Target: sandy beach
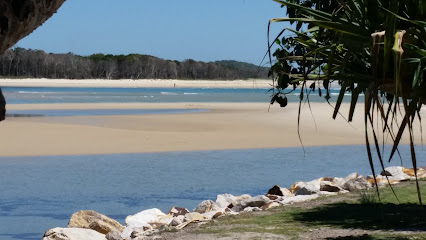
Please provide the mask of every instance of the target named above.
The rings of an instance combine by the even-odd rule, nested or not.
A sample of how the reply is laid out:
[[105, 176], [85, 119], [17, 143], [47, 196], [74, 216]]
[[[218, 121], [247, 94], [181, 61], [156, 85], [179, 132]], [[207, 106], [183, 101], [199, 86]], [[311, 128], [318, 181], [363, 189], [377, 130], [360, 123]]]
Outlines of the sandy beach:
[[[182, 114], [147, 115], [93, 116], [53, 117], [24, 117], [10, 118], [0, 124], [0, 131], [2, 135], [0, 142], [1, 149], [0, 156], [60, 155], [83, 154], [131, 153], [150, 152], [208, 150], [288, 147], [301, 147], [297, 132], [297, 120], [298, 104], [291, 104], [284, 109], [274, 105], [268, 110], [268, 103], [195, 103], [128, 103], [120, 104], [64, 104], [8, 105], [9, 109], [112, 109], [116, 108], [161, 109], [210, 109], [206, 112]], [[332, 121], [332, 108], [326, 104], [314, 102], [312, 116], [307, 106], [303, 108], [300, 129], [302, 141], [305, 146], [364, 144], [362, 113], [358, 108], [355, 121], [349, 125], [342, 117]], [[342, 113], [349, 107], [344, 105]]]
[[[133, 153], [150, 152], [208, 150], [289, 147], [302, 147], [299, 139], [297, 123], [298, 103], [290, 103], [285, 109], [273, 104], [270, 108], [269, 103], [194, 103], [92, 103], [70, 104], [7, 104], [8, 110], [38, 109], [198, 109], [209, 110], [204, 112], [179, 114], [95, 116], [49, 117], [11, 117], [0, 124], [0, 131], [2, 135], [0, 156], [62, 155], [83, 154]], [[311, 103], [312, 114], [307, 105], [302, 108], [300, 126], [300, 135], [304, 146], [364, 144], [363, 103], [357, 107], [354, 121], [350, 124], [340, 115], [336, 120], [332, 119], [333, 108], [325, 103]], [[61, 86], [72, 83], [76, 80], [34, 80], [25, 79], [25, 86], [33, 86], [37, 83], [47, 86]], [[208, 87], [215, 87], [214, 82], [226, 83], [215, 81], [207, 83], [198, 81], [178, 81], [178, 86], [188, 83], [198, 87], [203, 84]], [[13, 80], [9, 82], [2, 80], [0, 85], [21, 86], [21, 80]], [[158, 82], [148, 80], [136, 83], [160, 87]], [[349, 106], [343, 104], [340, 111], [346, 118]], [[128, 87], [134, 85], [125, 82], [111, 83], [107, 80], [98, 80], [110, 84], [121, 84]], [[163, 80], [162, 83], [172, 84], [174, 80]], [[417, 130], [416, 139], [420, 144], [420, 134]], [[97, 84], [97, 80], [89, 80], [88, 84]], [[86, 87], [86, 83], [75, 85]], [[254, 83], [245, 82], [246, 86]], [[403, 143], [408, 143], [406, 136]]]

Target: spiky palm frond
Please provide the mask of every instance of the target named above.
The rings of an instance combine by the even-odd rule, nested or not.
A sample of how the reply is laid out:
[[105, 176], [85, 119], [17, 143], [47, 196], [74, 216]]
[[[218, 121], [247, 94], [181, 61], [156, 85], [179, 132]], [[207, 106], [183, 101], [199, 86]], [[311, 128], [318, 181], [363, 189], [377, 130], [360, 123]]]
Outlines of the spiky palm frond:
[[[365, 99], [364, 103], [365, 113], [364, 117], [366, 146], [372, 172], [375, 176], [370, 141], [372, 141], [381, 165], [384, 169], [384, 157], [379, 146], [379, 136], [390, 136], [393, 142], [392, 149], [388, 159], [390, 161], [396, 152], [403, 133], [408, 130], [410, 142], [411, 158], [415, 170], [417, 163], [414, 149], [413, 122], [415, 118], [421, 119], [419, 114], [422, 104], [426, 103], [426, 13], [426, 1], [422, 0], [399, 1], [395, 0], [332, 0], [328, 1], [314, 0], [273, 0], [286, 8], [287, 17], [270, 19], [270, 23], [281, 22], [290, 22], [295, 27], [284, 29], [274, 42], [278, 48], [273, 54], [275, 61], [271, 68], [270, 73], [276, 82], [277, 96], [286, 94], [285, 88], [301, 86], [302, 90], [307, 87], [307, 81], [313, 81], [309, 87], [314, 90], [323, 83], [326, 101], [330, 100], [330, 82], [339, 81], [341, 89], [335, 105], [334, 119], [338, 115], [345, 92], [351, 92], [351, 100], [348, 121], [352, 120], [360, 94], [364, 93]], [[377, 130], [373, 123], [376, 112], [383, 124], [383, 128]], [[402, 122], [398, 124], [398, 111], [403, 111]], [[306, 94], [301, 91], [300, 99], [307, 98]], [[396, 132], [392, 126], [399, 126]], [[418, 200], [421, 204], [420, 192]]]

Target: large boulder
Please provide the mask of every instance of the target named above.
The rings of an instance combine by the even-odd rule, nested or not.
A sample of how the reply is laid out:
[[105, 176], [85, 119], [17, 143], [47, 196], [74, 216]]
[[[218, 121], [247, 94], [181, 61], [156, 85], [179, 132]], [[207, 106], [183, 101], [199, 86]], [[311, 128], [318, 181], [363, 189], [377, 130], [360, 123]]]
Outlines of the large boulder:
[[[400, 166], [395, 166], [391, 167], [387, 167], [384, 172], [388, 179], [390, 180], [403, 181], [410, 180], [412, 177], [406, 174], [403, 170], [404, 168]], [[386, 176], [384, 176], [382, 177], [386, 177]]]
[[221, 194], [219, 195], [218, 195], [215, 204], [220, 208], [227, 208], [225, 207], [231, 208], [236, 205], [242, 201], [249, 199], [251, 196], [247, 194], [246, 194], [239, 196], [234, 196], [230, 194]]
[[361, 176], [355, 179], [351, 179], [345, 182], [343, 186], [344, 189], [350, 191], [350, 192], [360, 190], [364, 190], [372, 187], [372, 184], [365, 179], [365, 178]]
[[173, 219], [172, 215], [167, 215], [157, 208], [152, 208], [154, 209], [145, 210], [138, 213], [134, 215], [127, 216], [125, 220], [125, 224], [126, 226], [122, 232], [121, 237], [125, 239], [129, 238], [135, 228], [142, 229], [145, 231], [150, 231], [153, 229], [163, 225], [169, 225]]
[[44, 236], [43, 236], [42, 240], [106, 240], [105, 235], [98, 232], [90, 229], [80, 228], [54, 228], [45, 232]]
[[270, 202], [272, 201], [267, 197], [262, 195], [259, 196], [256, 196], [242, 201], [240, 202], [231, 209], [231, 210], [235, 212], [239, 212], [243, 210], [248, 207], [256, 207], [261, 208]]
[[73, 214], [72, 215], [68, 223], [68, 228], [82, 228], [91, 229], [103, 234], [106, 234], [112, 231], [122, 232], [124, 228], [121, 224], [114, 220], [106, 216], [95, 211], [87, 210], [85, 211], [79, 211]]
[[217, 210], [221, 208], [216, 204], [216, 203], [211, 200], [206, 200], [202, 202], [194, 209], [194, 212], [197, 212], [201, 214], [204, 213]]
[[321, 181], [320, 186], [320, 191], [331, 192], [341, 192], [343, 189], [336, 184], [332, 182], [326, 181]]
[[[417, 177], [416, 176], [414, 169], [415, 168], [403, 168], [402, 171], [409, 176], [413, 178]], [[426, 168], [425, 168], [422, 167], [417, 169], [417, 176], [419, 179], [424, 178], [426, 177]]]
[[268, 190], [267, 194], [281, 196], [288, 197], [292, 197], [293, 195], [290, 190], [289, 190], [286, 188], [282, 188], [277, 185], [275, 185], [270, 189]]
[[178, 207], [174, 207], [174, 206], [169, 210], [168, 215], [170, 215], [174, 217], [184, 215], [187, 213], [189, 213], [189, 210], [185, 208]]
[[298, 195], [306, 195], [317, 194], [320, 190], [320, 184], [322, 179], [318, 179], [308, 182], [296, 182], [289, 190], [297, 196]]
[[108, 240], [122, 240], [121, 236], [121, 232], [112, 231], [110, 232], [107, 234], [106, 234], [105, 238]]

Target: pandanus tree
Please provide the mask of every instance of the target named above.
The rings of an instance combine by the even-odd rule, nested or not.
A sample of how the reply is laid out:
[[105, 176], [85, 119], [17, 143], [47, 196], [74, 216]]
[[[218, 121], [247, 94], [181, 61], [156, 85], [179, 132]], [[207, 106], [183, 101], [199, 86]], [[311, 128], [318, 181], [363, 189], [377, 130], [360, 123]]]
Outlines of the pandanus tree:
[[[54, 14], [57, 10], [66, 0], [2, 0], [0, 3], [0, 54], [3, 54], [6, 50], [14, 45], [18, 41], [32, 32]], [[0, 121], [5, 120], [6, 108], [6, 102], [1, 90], [0, 88]]]
[[[360, 96], [364, 95], [364, 106], [365, 140], [370, 166], [374, 177], [373, 154], [376, 154], [384, 170], [384, 161], [393, 159], [404, 131], [408, 131], [412, 163], [416, 172], [417, 165], [413, 134], [413, 122], [416, 118], [421, 121], [420, 109], [426, 102], [426, 0], [408, 0], [404, 1], [390, 0], [273, 0], [286, 9], [286, 17], [270, 19], [270, 24], [278, 22], [290, 22], [292, 27], [286, 28], [269, 44], [270, 59], [274, 57], [270, 71], [273, 78], [276, 91], [271, 101], [285, 102], [287, 93], [293, 88], [300, 87], [300, 103], [310, 97], [307, 93], [318, 90], [319, 95], [324, 97], [327, 102], [330, 98], [330, 82], [337, 81], [342, 87], [335, 103], [333, 118], [337, 116], [345, 94], [349, 92], [351, 96], [350, 106], [347, 120], [352, 121], [356, 105], [360, 103]], [[393, 146], [388, 157], [383, 155], [380, 139], [385, 136], [389, 137]], [[375, 118], [381, 119], [380, 127], [374, 124]], [[416, 179], [419, 201], [421, 205], [419, 186]], [[278, 48], [273, 53], [272, 48]]]

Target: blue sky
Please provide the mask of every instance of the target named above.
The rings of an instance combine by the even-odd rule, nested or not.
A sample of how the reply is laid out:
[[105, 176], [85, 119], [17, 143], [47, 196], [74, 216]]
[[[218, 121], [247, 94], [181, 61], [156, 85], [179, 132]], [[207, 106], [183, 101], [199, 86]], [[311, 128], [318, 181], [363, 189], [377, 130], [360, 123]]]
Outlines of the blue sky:
[[[24, 48], [41, 49], [47, 52], [60, 53], [72, 52], [81, 55], [89, 55], [95, 53], [125, 54], [136, 53], [152, 55], [166, 59], [177, 60], [193, 59], [201, 61], [236, 60], [259, 64], [267, 49], [267, 24], [269, 19], [277, 17], [283, 17], [285, 13], [280, 5], [270, 0], [162, 0], [67, 0], [57, 13], [38, 29], [15, 45]], [[277, 34], [284, 25], [274, 24], [270, 35]]]

